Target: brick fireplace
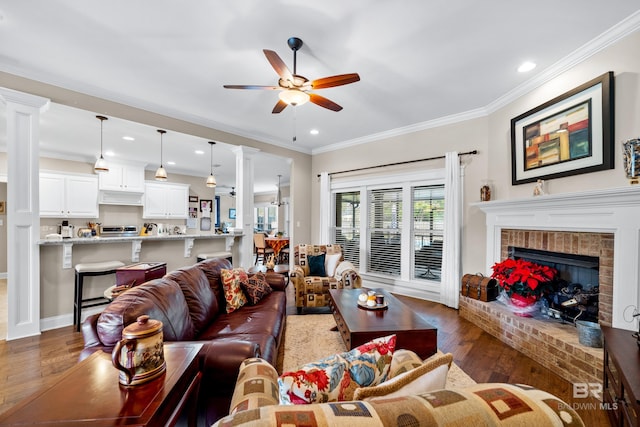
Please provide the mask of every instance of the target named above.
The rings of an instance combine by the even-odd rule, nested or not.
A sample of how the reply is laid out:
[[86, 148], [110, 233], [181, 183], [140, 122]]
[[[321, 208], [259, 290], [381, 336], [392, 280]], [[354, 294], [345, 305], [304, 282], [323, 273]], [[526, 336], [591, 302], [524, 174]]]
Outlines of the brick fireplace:
[[[635, 324], [625, 320], [623, 313], [628, 306], [639, 307], [640, 297], [638, 289], [640, 246], [640, 187], [621, 188], [557, 195], [550, 195], [513, 200], [477, 203], [472, 205], [486, 214], [487, 233], [486, 274], [490, 274], [492, 264], [507, 258], [507, 247], [512, 246], [571, 254], [599, 257], [600, 310], [598, 315], [599, 323], [630, 330], [635, 330]], [[579, 344], [577, 331], [573, 325], [514, 316], [505, 306], [497, 302], [486, 303], [461, 297], [460, 314], [509, 345], [528, 355], [570, 382], [602, 382], [603, 350]]]

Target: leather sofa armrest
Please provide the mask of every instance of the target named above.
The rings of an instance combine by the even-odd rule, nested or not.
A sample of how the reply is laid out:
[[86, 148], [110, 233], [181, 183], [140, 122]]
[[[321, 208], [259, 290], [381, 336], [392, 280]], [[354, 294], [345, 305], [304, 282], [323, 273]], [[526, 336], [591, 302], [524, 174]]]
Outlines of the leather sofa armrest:
[[249, 358], [261, 357], [260, 347], [257, 343], [231, 338], [221, 337], [211, 341], [207, 341], [200, 353], [201, 361], [201, 370], [203, 374], [202, 389], [217, 395], [231, 395], [235, 385], [240, 367], [243, 361]]
[[85, 348], [94, 347], [100, 347], [104, 345], [100, 340], [97, 331], [97, 322], [100, 316], [100, 312], [87, 317], [81, 326], [81, 331], [83, 336]]
[[285, 291], [288, 281], [285, 276], [281, 274], [274, 273], [272, 274], [265, 274], [265, 278], [267, 282], [274, 291]]

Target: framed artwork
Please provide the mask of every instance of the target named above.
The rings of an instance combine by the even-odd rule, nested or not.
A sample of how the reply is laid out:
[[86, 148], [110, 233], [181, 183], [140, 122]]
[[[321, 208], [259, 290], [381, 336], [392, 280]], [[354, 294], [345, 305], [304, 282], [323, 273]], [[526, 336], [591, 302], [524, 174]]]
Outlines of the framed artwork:
[[200, 199], [200, 212], [206, 212], [204, 211], [211, 212], [212, 210], [212, 200], [208, 199]]
[[198, 201], [198, 197], [197, 195], [195, 196], [190, 195], [189, 198], [189, 203], [197, 203]]
[[5, 214], [6, 207], [5, 205], [5, 201], [0, 201], [0, 214]]
[[512, 185], [534, 182], [540, 179], [550, 179], [592, 172], [614, 168], [614, 110], [613, 103], [614, 87], [613, 72], [608, 72], [525, 113], [511, 120]]
[[230, 208], [229, 211], [229, 219], [236, 219], [236, 209], [234, 208]]
[[189, 218], [197, 218], [197, 208], [195, 207], [189, 207]]

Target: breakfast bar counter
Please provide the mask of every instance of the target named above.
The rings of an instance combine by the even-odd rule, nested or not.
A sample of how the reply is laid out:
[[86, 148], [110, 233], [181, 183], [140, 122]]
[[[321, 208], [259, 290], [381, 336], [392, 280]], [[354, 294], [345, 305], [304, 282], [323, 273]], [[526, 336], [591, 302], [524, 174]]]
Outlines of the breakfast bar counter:
[[203, 239], [217, 240], [224, 239], [225, 251], [231, 251], [236, 239], [242, 237], [242, 233], [235, 232], [231, 233], [214, 234], [210, 233], [206, 234], [174, 234], [142, 236], [143, 235], [133, 236], [101, 237], [103, 236], [87, 237], [69, 238], [53, 240], [47, 239], [42, 239], [37, 242], [41, 246], [61, 246], [63, 251], [62, 258], [62, 268], [67, 269], [72, 268], [72, 249], [74, 245], [96, 245], [120, 243], [131, 243], [131, 262], [140, 262], [140, 253], [143, 243], [147, 243], [165, 241], [184, 241], [184, 258], [190, 258], [195, 239], [196, 240], [205, 240]]

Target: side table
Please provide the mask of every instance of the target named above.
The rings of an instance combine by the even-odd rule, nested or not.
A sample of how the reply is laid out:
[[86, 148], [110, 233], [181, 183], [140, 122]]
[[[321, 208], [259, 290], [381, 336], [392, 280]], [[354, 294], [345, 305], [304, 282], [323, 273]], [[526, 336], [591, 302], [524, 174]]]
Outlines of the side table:
[[604, 388], [603, 401], [606, 407], [612, 426], [638, 426], [640, 414], [640, 352], [631, 331], [611, 327], [603, 325], [602, 329], [604, 338], [604, 376], [603, 380]]
[[182, 414], [188, 415], [189, 426], [195, 426], [197, 421], [197, 400], [201, 377], [198, 354], [202, 347], [200, 343], [164, 343], [164, 354], [167, 367], [165, 374], [156, 379], [141, 385], [130, 387], [120, 386], [118, 379], [119, 371], [113, 367], [110, 354], [99, 351], [71, 368], [52, 386], [27, 398], [0, 416], [0, 426], [11, 425], [45, 425], [49, 426], [78, 425], [105, 426], [154, 426], [175, 425]]

